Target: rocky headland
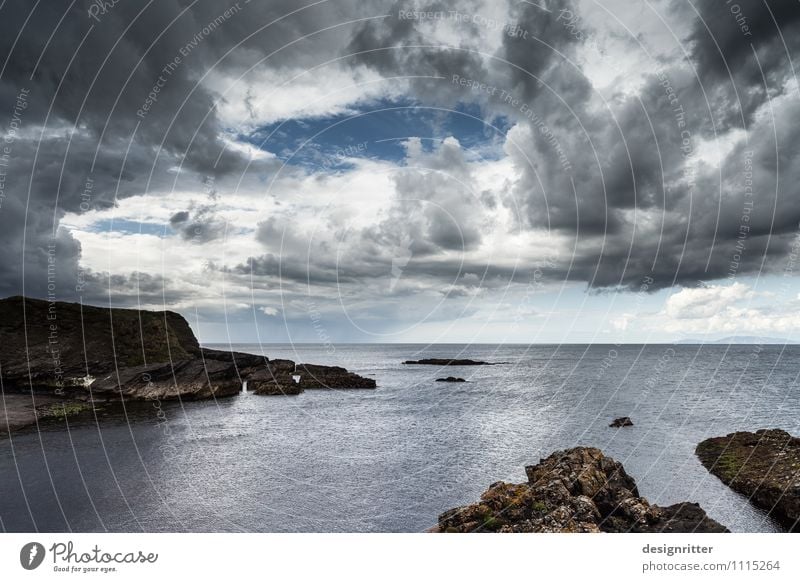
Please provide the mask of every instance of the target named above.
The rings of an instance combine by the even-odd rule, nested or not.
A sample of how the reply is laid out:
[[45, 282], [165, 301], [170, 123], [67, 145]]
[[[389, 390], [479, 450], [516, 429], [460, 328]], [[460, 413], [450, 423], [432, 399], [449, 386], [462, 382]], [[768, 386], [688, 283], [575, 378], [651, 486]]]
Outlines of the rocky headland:
[[578, 447], [554, 453], [536, 465], [526, 467], [528, 482], [520, 484], [493, 483], [477, 503], [449, 510], [442, 514], [434, 531], [443, 532], [623, 532], [649, 533], [672, 532], [728, 532], [727, 528], [712, 519], [696, 504], [685, 502], [665, 507], [654, 506], [640, 496], [634, 479], [627, 474], [622, 465], [595, 448]]
[[735, 432], [723, 437], [710, 438], [701, 442], [695, 450], [702, 464], [713, 474], [734, 490], [746, 496], [752, 504], [765, 510], [790, 531], [800, 531], [800, 439], [780, 429], [772, 429], [753, 432]]
[[[193, 400], [233, 396], [240, 393], [245, 381], [250, 392], [267, 395], [297, 394], [308, 388], [376, 388], [376, 382], [338, 367], [298, 364], [289, 360], [274, 360], [258, 355], [201, 348], [186, 320], [176, 312], [106, 308], [17, 297], [0, 299], [0, 377], [4, 394], [35, 395], [67, 401]], [[0, 430], [7, 430], [36, 422], [37, 399], [16, 398], [4, 407], [5, 423], [0, 417]]]

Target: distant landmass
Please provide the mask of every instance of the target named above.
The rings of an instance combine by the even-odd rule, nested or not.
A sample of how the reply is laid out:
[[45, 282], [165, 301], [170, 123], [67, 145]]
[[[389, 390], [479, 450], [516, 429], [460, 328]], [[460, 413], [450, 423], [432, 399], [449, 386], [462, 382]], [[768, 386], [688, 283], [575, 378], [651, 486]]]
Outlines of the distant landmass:
[[790, 339], [769, 337], [751, 336], [730, 336], [725, 338], [717, 339], [689, 338], [679, 340], [674, 343], [679, 344], [721, 344], [725, 345], [738, 344], [798, 344], [798, 342]]

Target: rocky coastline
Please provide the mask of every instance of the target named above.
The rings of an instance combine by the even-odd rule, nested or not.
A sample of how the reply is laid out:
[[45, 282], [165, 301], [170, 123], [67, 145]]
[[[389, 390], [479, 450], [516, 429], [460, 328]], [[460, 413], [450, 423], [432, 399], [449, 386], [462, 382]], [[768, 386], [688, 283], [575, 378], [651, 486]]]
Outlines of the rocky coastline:
[[728, 532], [727, 528], [712, 519], [696, 504], [685, 502], [665, 507], [653, 506], [639, 494], [635, 481], [625, 471], [622, 465], [595, 448], [577, 447], [554, 453], [536, 465], [525, 467], [528, 481], [522, 484], [494, 483], [482, 495], [479, 502], [447, 511], [439, 516], [437, 527], [431, 531], [451, 533], [490, 532], [520, 533], [547, 532], [595, 533], [599, 532], [618, 533], [627, 532], [642, 533], [693, 532], [716, 533]]
[[752, 432], [735, 432], [723, 437], [710, 438], [703, 441], [696, 447], [696, 454], [709, 472], [717, 477], [732, 489], [746, 496], [752, 504], [764, 510], [783, 525], [789, 531], [800, 532], [800, 438], [793, 437], [788, 432], [778, 429], [764, 430]]
[[373, 389], [377, 383], [339, 367], [296, 363], [290, 360], [274, 360], [258, 355], [209, 349], [200, 346], [187, 321], [176, 312], [95, 307], [72, 303], [44, 301], [16, 296], [0, 300], [0, 378], [3, 395], [7, 395], [0, 419], [0, 431], [8, 432], [37, 422], [39, 404], [93, 402], [196, 400], [229, 397], [240, 394], [245, 381], [249, 391], [261, 395], [296, 395], [307, 389]]
[[[298, 395], [307, 389], [375, 389], [376, 381], [341, 368], [202, 347], [185, 319], [176, 312], [105, 308], [16, 297], [0, 300], [0, 434], [61, 420], [123, 403], [216, 399], [237, 396], [245, 385], [249, 393], [261, 396]], [[526, 470], [527, 482], [519, 484], [498, 482], [491, 485], [478, 502], [441, 513], [435, 532], [722, 532], [729, 530], [706, 515], [702, 508], [688, 501], [665, 507], [653, 505], [640, 495], [634, 480], [618, 462], [594, 448], [578, 447], [554, 453]], [[800, 439], [780, 429], [735, 433], [705, 440], [696, 447], [696, 454], [707, 470], [792, 531], [800, 530]], [[480, 366], [491, 363], [469, 360], [430, 358], [403, 364]], [[613, 420], [611, 427], [628, 427], [634, 424], [627, 416]], [[447, 376], [436, 382], [464, 382], [463, 377]]]

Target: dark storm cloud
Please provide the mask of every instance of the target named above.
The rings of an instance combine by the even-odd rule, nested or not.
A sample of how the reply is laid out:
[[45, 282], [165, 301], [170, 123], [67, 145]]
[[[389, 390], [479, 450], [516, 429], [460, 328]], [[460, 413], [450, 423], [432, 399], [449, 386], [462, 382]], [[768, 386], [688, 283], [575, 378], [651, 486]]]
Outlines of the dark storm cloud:
[[279, 256], [270, 253], [248, 259], [247, 263], [236, 266], [229, 271], [234, 275], [242, 275], [259, 278], [259, 286], [266, 285], [270, 288], [275, 288], [290, 283], [295, 283], [313, 285], [330, 285], [339, 282], [354, 282], [346, 273], [340, 273], [337, 269], [335, 263], [328, 263], [317, 260], [312, 262], [299, 256]]
[[[443, 295], [458, 297], [474, 294], [477, 289], [501, 288], [511, 283], [530, 284], [536, 267], [510, 257], [503, 263], [495, 261], [455, 260], [413, 251], [406, 255], [392, 254], [391, 247], [380, 245], [381, 255], [371, 257], [366, 245], [357, 253], [349, 251], [345, 260], [337, 261], [335, 257], [315, 255], [306, 257], [291, 255], [278, 255], [270, 253], [249, 259], [246, 263], [227, 270], [226, 275], [258, 289], [271, 289], [280, 288], [287, 293], [303, 293], [314, 287], [329, 289], [332, 297], [340, 293], [348, 294], [355, 291], [365, 297], [401, 297], [426, 294], [428, 289], [436, 289]], [[547, 276], [562, 276], [561, 271], [548, 271]], [[410, 283], [411, 287], [399, 284], [400, 280]], [[401, 256], [402, 262], [396, 263]]]
[[695, 4], [697, 15], [693, 32], [690, 36], [692, 56], [704, 85], [709, 85], [711, 98], [721, 104], [726, 101], [735, 105], [717, 121], [741, 127], [743, 118], [746, 123], [750, 122], [755, 111], [768, 97], [782, 92], [787, 79], [794, 74], [789, 59], [796, 56], [800, 45], [798, 30], [800, 23], [800, 3], [775, 0], [738, 0], [734, 2], [703, 0]]
[[[795, 102], [770, 102], [783, 94], [792, 75], [791, 60], [797, 56], [798, 3], [784, 3], [774, 10], [780, 31], [761, 2], [738, 3], [742, 13], [752, 17], [751, 35], [745, 35], [728, 2], [703, 2], [689, 41], [692, 60], [656, 68], [637, 94], [615, 97], [601, 108], [588, 106], [589, 93], [572, 91], [562, 104], [535, 84], [530, 92], [538, 119], [533, 120], [530, 143], [544, 164], [528, 164], [513, 193], [526, 210], [532, 225], [578, 236], [569, 268], [560, 269], [559, 276], [587, 282], [594, 287], [638, 287], [644, 277], [655, 277], [651, 289], [756, 273], [766, 269], [780, 269], [800, 219], [800, 203], [793, 192], [799, 161], [791, 152], [800, 115]], [[724, 158], [719, 172], [701, 163], [699, 149], [714, 150], [717, 138], [721, 147], [744, 118], [750, 133]], [[513, 50], [515, 41], [506, 40], [506, 55], [524, 69], [541, 70], [546, 81], [551, 78], [539, 54]], [[553, 82], [563, 87], [563, 72], [575, 70], [563, 64]], [[784, 46], [779, 33], [793, 38]], [[760, 106], [762, 114], [756, 121], [754, 113]], [[565, 150], [568, 165], [558, 155]], [[746, 195], [747, 179], [753, 186]], [[572, 116], [564, 116], [568, 105]]]
[[[663, 194], [660, 190], [660, 162], [646, 107], [639, 98], [627, 99], [616, 112], [607, 109], [598, 112], [596, 104], [590, 107], [594, 91], [577, 63], [575, 52], [585, 38], [568, 24], [579, 11], [575, 3], [564, 0], [546, 4], [549, 11], [524, 2], [517, 5], [517, 17], [522, 27], [530, 32], [530, 38], [507, 36], [503, 39], [502, 58], [508, 61], [506, 83], [512, 94], [520, 97], [524, 107], [518, 107], [516, 120], [529, 128], [521, 143], [512, 143], [512, 148], [519, 149], [518, 157], [523, 175], [513, 190], [516, 202], [526, 213], [532, 226], [577, 233], [581, 236], [618, 233], [623, 225], [620, 211], [638, 205], [649, 205], [663, 202]], [[657, 91], [651, 96], [654, 101], [664, 94]], [[674, 124], [669, 123], [662, 126], [668, 131]]]
[[177, 230], [183, 239], [198, 244], [202, 244], [224, 237], [227, 227], [226, 222], [217, 216], [217, 203], [198, 205], [190, 211], [181, 211], [174, 214], [170, 219], [170, 224], [173, 229]]
[[[524, 36], [506, 34], [503, 38], [503, 50], [502, 57], [509, 62], [507, 69], [509, 75], [508, 88], [531, 104], [539, 95], [547, 92], [541, 81], [551, 81], [559, 94], [566, 90], [576, 93], [567, 100], [570, 106], [587, 97], [590, 86], [583, 76], [569, 61], [574, 55], [572, 49], [580, 44], [580, 38], [569, 26], [565, 25], [565, 14], [578, 12], [571, 0], [555, 0], [546, 3], [547, 11], [534, 3], [519, 2], [515, 4], [512, 16], [528, 34]], [[557, 76], [545, 74], [554, 66], [558, 67]]]
[[[453, 83], [439, 83], [437, 101], [457, 100], [482, 102], [491, 111], [508, 115], [525, 130], [513, 133], [508, 149], [521, 173], [504, 204], [523, 210], [528, 227], [548, 229], [575, 239], [573, 254], [551, 272], [554, 276], [587, 282], [594, 287], [638, 287], [643, 277], [656, 277], [651, 289], [781, 268], [800, 219], [800, 203], [794, 191], [800, 162], [793, 154], [793, 130], [800, 120], [797, 108], [769, 101], [784, 96], [793, 78], [792, 62], [800, 47], [800, 4], [793, 2], [708, 2], [674, 2], [673, 9], [685, 11], [694, 23], [683, 47], [691, 57], [686, 61], [660, 60], [637, 93], [620, 94], [601, 100], [579, 67], [577, 55], [595, 23], [581, 24], [580, 35], [568, 22], [581, 11], [578, 2], [515, 3], [510, 17], [529, 35], [502, 35], [502, 46], [495, 58], [473, 52], [471, 57], [447, 63], [453, 52], [441, 51], [443, 60], [428, 62], [422, 49], [389, 50], [401, 46], [425, 44], [421, 22], [391, 20], [366, 26], [355, 36], [351, 49], [374, 49], [361, 59], [384, 73], [458, 75], [504, 90], [523, 102], [512, 107], [496, 97], [466, 92], [453, 96]], [[725, 148], [731, 132], [746, 127], [750, 133], [726, 155], [718, 172], [703, 163], [699, 149]], [[752, 166], [753, 189], [745, 196], [744, 169]], [[461, 47], [471, 49], [470, 34], [480, 37], [480, 31], [468, 30]], [[460, 241], [448, 236], [443, 224], [437, 227], [456, 247]], [[631, 38], [631, 46], [641, 50], [638, 39]]]
[[212, 216], [201, 216], [196, 219], [191, 221], [180, 229], [180, 233], [183, 238], [194, 243], [201, 244], [209, 242], [223, 237], [225, 233], [225, 224]]
[[[618, 236], [624, 229], [626, 218], [630, 211], [656, 209], [671, 210], [688, 194], [689, 189], [683, 182], [683, 166], [692, 150], [684, 144], [685, 130], [692, 125], [693, 110], [686, 108], [680, 115], [676, 114], [670, 91], [673, 85], [686, 82], [686, 72], [677, 69], [649, 77], [639, 94], [619, 99], [600, 112], [584, 110], [582, 101], [575, 105], [580, 114], [570, 123], [558, 123], [561, 107], [551, 116], [546, 105], [536, 109], [542, 113], [531, 125], [530, 139], [515, 146], [528, 153], [530, 145], [535, 151], [534, 161], [523, 163], [524, 178], [516, 184], [515, 193], [521, 206], [526, 210], [532, 225], [563, 231], [576, 232], [581, 236]], [[673, 186], [666, 195], [666, 184]]]
[[174, 226], [186, 222], [189, 218], [190, 215], [188, 211], [180, 211], [173, 214], [170, 218], [170, 224]]
[[[0, 4], [0, 129], [7, 139], [11, 122], [18, 129], [5, 160], [0, 236], [4, 251], [0, 264], [0, 292], [8, 294], [22, 292], [43, 297], [48, 289], [48, 245], [55, 242], [59, 299], [75, 295], [80, 245], [57, 226], [65, 213], [106, 207], [127, 196], [170, 187], [168, 169], [178, 165], [186, 172], [218, 176], [242, 172], [249, 159], [224, 147], [225, 129], [214, 111], [215, 96], [197, 82], [212, 68], [232, 75], [258, 64], [271, 52], [269, 66], [310, 63], [330, 58], [330, 47], [341, 43], [342, 30], [314, 33], [354, 18], [353, 2], [335, 2], [304, 8], [289, 0], [221, 3], [209, 0], [194, 1], [120, 2], [98, 11], [94, 2], [60, 0], [35, 3], [12, 0]], [[184, 235], [204, 243], [220, 236], [220, 224], [202, 212], [198, 219], [184, 227]], [[250, 171], [269, 171], [270, 162], [251, 164]], [[22, 93], [25, 103], [19, 115], [15, 104]], [[313, 35], [302, 43], [291, 43], [303, 35]]]
[[[113, 206], [116, 199], [140, 193], [144, 190], [144, 182], [151, 168], [151, 160], [142, 149], [130, 150], [126, 159], [126, 145], [119, 143], [97, 150], [90, 140], [78, 137], [70, 141], [63, 138], [50, 138], [37, 141], [20, 138], [9, 144], [8, 165], [2, 168], [5, 180], [2, 203], [0, 207], [0, 242], [4, 251], [0, 263], [0, 292], [8, 294], [22, 293], [22, 271], [26, 272], [25, 293], [43, 297], [48, 286], [48, 264], [58, 280], [57, 288], [62, 297], [74, 295], [76, 271], [80, 253], [80, 244], [58, 225], [66, 212], [79, 213]], [[166, 167], [156, 163], [158, 177], [152, 185], [163, 183]], [[35, 119], [25, 116], [22, 124], [36, 123]]]
[[635, 289], [647, 275], [655, 279], [650, 289], [668, 287], [674, 284], [694, 285], [716, 279], [730, 278], [767, 271], [781, 271], [791, 264], [792, 245], [800, 232], [800, 202], [796, 190], [800, 172], [800, 162], [793, 146], [800, 137], [800, 104], [795, 100], [785, 100], [775, 104], [771, 116], [756, 125], [746, 141], [739, 143], [725, 158], [720, 169], [700, 171], [696, 177], [678, 176], [667, 189], [667, 211], [658, 214], [656, 222], [629, 219], [618, 233], [595, 236], [580, 240], [576, 248], [569, 279], [588, 280], [596, 287], [624, 285]]
[[95, 305], [106, 305], [110, 307], [128, 307], [142, 304], [163, 305], [174, 305], [185, 299], [185, 291], [172, 284], [170, 280], [162, 275], [135, 271], [129, 274], [105, 274], [89, 272], [80, 272], [78, 280], [80, 291], [79, 295], [82, 302]]
[[[486, 276], [484, 286], [523, 280], [532, 265], [482, 264], [464, 255], [480, 246], [493, 226], [484, 216], [501, 205], [521, 211], [523, 228], [548, 229], [575, 243], [546, 274], [552, 278], [585, 281], [594, 287], [638, 287], [643, 277], [654, 276], [654, 288], [759, 272], [762, 267], [781, 268], [800, 220], [800, 161], [795, 153], [800, 134], [800, 114], [795, 97], [787, 99], [800, 42], [800, 3], [739, 0], [736, 14], [727, 1], [673, 2], [694, 22], [684, 42], [690, 60], [665, 62], [633, 90], [599, 98], [578, 63], [586, 38], [564, 23], [563, 13], [580, 14], [580, 3], [563, 0], [512, 4], [509, 18], [527, 34], [517, 35], [471, 22], [458, 23], [455, 46], [442, 46], [429, 23], [399, 15], [409, 10], [474, 14], [480, 2], [375, 2], [339, 1], [304, 7], [290, 0], [221, 4], [215, 1], [161, 0], [152, 3], [120, 2], [92, 19], [87, 2], [9, 0], [0, 9], [0, 128], [7, 142], [0, 219], [0, 294], [46, 295], [52, 268], [59, 298], [77, 294], [101, 298], [108, 288], [133, 302], [140, 295], [179, 297], [166, 278], [141, 274], [119, 278], [79, 271], [80, 245], [59, 223], [66, 213], [108, 208], [129, 195], [169, 192], [178, 179], [197, 186], [197, 178], [237, 176], [251, 160], [224, 144], [231, 131], [215, 113], [216, 94], [198, 82], [211, 68], [230, 80], [254, 66], [292, 71], [342, 56], [346, 66], [366, 66], [386, 76], [409, 76], [410, 98], [420, 104], [447, 107], [462, 103], [483, 105], [488, 122], [501, 113], [517, 126], [507, 147], [518, 174], [497, 197], [462, 186], [472, 182], [462, 150], [452, 143], [417, 159], [394, 178], [399, 199], [387, 218], [351, 236], [346, 256], [337, 258], [336, 249], [315, 246], [271, 217], [257, 228], [254, 258], [225, 272], [246, 281], [252, 275], [267, 289], [282, 283], [332, 285], [391, 280], [398, 270], [405, 279], [445, 285], [466, 273]], [[203, 244], [219, 239], [226, 230], [213, 199], [174, 214], [169, 222], [183, 238]], [[701, 163], [699, 147], [717, 136], [725, 151], [719, 172]], [[493, 86], [520, 101], [513, 105], [495, 94], [471, 90], [451, 80], [455, 77]], [[277, 162], [260, 161], [249, 168], [267, 175]], [[726, 145], [738, 127], [749, 131], [735, 146]], [[755, 183], [749, 196], [744, 189], [748, 167]], [[497, 51], [488, 55], [485, 47], [490, 36]], [[78, 276], [87, 283], [76, 291]]]
[[[386, 11], [387, 17], [365, 23], [354, 34], [346, 50], [354, 63], [362, 63], [377, 70], [386, 76], [410, 77], [409, 83], [413, 97], [431, 105], [446, 106], [454, 105], [464, 93], [448, 82], [454, 75], [469, 79], [485, 79], [488, 75], [482, 56], [473, 49], [480, 40], [480, 27], [468, 22], [459, 24], [460, 41], [458, 46], [448, 46], [427, 33], [425, 27], [435, 21], [448, 19], [450, 11], [457, 11], [461, 14], [470, 15], [478, 3], [469, 1], [457, 3], [437, 2], [427, 2], [421, 4], [400, 0], [391, 4]], [[429, 19], [412, 16], [415, 12], [436, 15]]]

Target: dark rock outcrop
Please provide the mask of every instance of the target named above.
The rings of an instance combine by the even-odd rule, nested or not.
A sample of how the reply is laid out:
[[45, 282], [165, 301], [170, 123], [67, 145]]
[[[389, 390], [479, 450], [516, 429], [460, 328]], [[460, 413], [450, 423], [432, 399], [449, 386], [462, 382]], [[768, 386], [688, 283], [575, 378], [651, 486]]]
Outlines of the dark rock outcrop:
[[270, 380], [256, 382], [251, 390], [250, 386], [252, 381], [248, 380], [248, 391], [252, 392], [255, 394], [269, 396], [292, 395], [297, 395], [303, 392], [303, 389], [296, 383], [281, 383]]
[[621, 417], [614, 420], [609, 425], [609, 427], [617, 428], [620, 427], [626, 427], [635, 426], [630, 418], [631, 417]]
[[231, 396], [240, 393], [244, 380], [256, 394], [297, 394], [305, 388], [375, 388], [375, 380], [363, 378], [338, 367], [305, 365], [297, 366], [290, 360], [270, 360], [262, 356], [201, 348], [186, 320], [177, 313], [94, 307], [77, 304], [13, 297], [0, 300], [0, 369], [4, 390], [11, 392], [36, 392], [83, 400], [120, 398], [138, 400], [200, 399]]
[[261, 395], [298, 394], [307, 389], [374, 389], [377, 383], [374, 379], [362, 377], [343, 368], [334, 366], [324, 366], [309, 364], [296, 364], [288, 360], [272, 360], [264, 367], [248, 377], [248, 390]]
[[443, 382], [456, 383], [467, 382], [464, 378], [449, 376], [445, 378], [438, 378], [434, 381], [439, 382]]
[[410, 365], [427, 365], [450, 366], [468, 366], [491, 365], [495, 365], [489, 362], [470, 360], [472, 359], [454, 359], [432, 358], [427, 359], [403, 361], [403, 364]]
[[800, 440], [779, 429], [737, 432], [703, 441], [697, 446], [696, 452], [702, 464], [713, 474], [734, 490], [747, 496], [751, 503], [765, 510], [790, 531], [800, 531]]
[[526, 467], [528, 482], [520, 484], [493, 483], [476, 504], [449, 510], [439, 517], [437, 531], [444, 532], [635, 532], [642, 533], [665, 532], [727, 532], [726, 528], [707, 516], [697, 504], [681, 503], [667, 507], [654, 506], [640, 496], [634, 480], [625, 471], [622, 465], [595, 448], [578, 447], [554, 453], [534, 466]]
[[307, 389], [318, 389], [322, 388], [341, 389], [371, 389], [376, 387], [376, 381], [371, 378], [366, 378], [350, 372], [343, 368], [334, 366], [324, 366], [308, 364], [298, 364], [295, 373], [300, 376], [299, 383], [302, 388]]
[[110, 398], [122, 394], [125, 398], [138, 400], [147, 399], [153, 400], [192, 399], [233, 396], [241, 391], [242, 382], [231, 365], [222, 361], [197, 358], [193, 359], [122, 368], [97, 378], [87, 386], [94, 398]]
[[264, 366], [250, 374], [247, 379], [247, 385], [248, 391], [260, 395], [295, 395], [300, 394], [303, 390], [300, 386], [294, 379], [296, 365], [292, 360], [271, 360]]
[[84, 390], [88, 368], [90, 375], [98, 376], [112, 372], [119, 368], [142, 366], [151, 363], [187, 360], [198, 357], [201, 350], [188, 324], [181, 315], [168, 311], [156, 312], [125, 309], [109, 309], [62, 302], [50, 302], [16, 296], [0, 300], [0, 363], [4, 380], [19, 388], [53, 389], [58, 388]]

